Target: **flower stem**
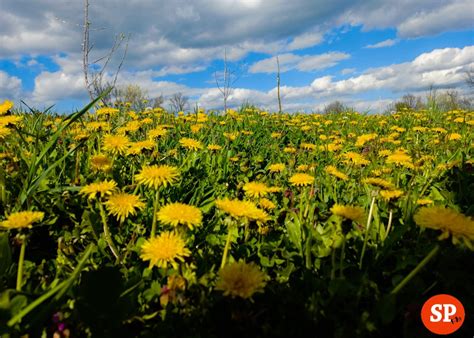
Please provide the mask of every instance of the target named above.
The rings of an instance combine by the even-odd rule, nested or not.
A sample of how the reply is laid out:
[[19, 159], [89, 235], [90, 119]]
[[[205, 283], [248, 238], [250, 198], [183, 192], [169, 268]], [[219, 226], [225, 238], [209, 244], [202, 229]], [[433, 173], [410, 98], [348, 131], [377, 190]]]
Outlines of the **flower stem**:
[[151, 238], [155, 237], [156, 229], [157, 216], [159, 200], [159, 190], [157, 190], [155, 196], [155, 198], [153, 204], [153, 214], [152, 223], [151, 234]]
[[117, 261], [119, 262], [121, 261], [118, 250], [117, 249], [113, 241], [107, 222], [107, 217], [105, 213], [105, 211], [100, 201], [98, 203], [101, 216], [103, 225], [103, 230], [105, 239], [109, 247]]
[[336, 269], [336, 248], [333, 248], [331, 255], [331, 268], [330, 279], [333, 280], [335, 279]]
[[344, 277], [343, 271], [343, 267], [345, 256], [345, 252], [346, 240], [345, 235], [342, 241], [342, 244], [340, 256], [339, 267], [339, 277], [342, 278]]
[[436, 245], [425, 257], [422, 261], [420, 261], [416, 267], [391, 291], [391, 294], [396, 294], [414, 277], [437, 253], [440, 249], [440, 245]]
[[359, 269], [362, 269], [362, 264], [366, 248], [368, 240], [371, 222], [373, 212], [375, 203], [375, 195], [372, 199], [369, 212], [366, 228], [366, 232], [363, 246], [359, 263]]
[[390, 232], [393, 219], [393, 210], [390, 210], [389, 213], [389, 217], [387, 229], [385, 235], [384, 240], [388, 237], [389, 233]]
[[21, 238], [22, 240], [19, 258], [18, 265], [17, 277], [16, 288], [17, 291], [21, 291], [22, 284], [23, 278], [24, 258], [25, 258], [26, 245], [27, 239], [26, 241], [26, 236], [22, 236]]
[[230, 247], [231, 235], [231, 227], [229, 224], [228, 228], [228, 232], [226, 242], [224, 249], [223, 255], [222, 257], [221, 264], [220, 268], [222, 269], [225, 265], [227, 260], [228, 252]]

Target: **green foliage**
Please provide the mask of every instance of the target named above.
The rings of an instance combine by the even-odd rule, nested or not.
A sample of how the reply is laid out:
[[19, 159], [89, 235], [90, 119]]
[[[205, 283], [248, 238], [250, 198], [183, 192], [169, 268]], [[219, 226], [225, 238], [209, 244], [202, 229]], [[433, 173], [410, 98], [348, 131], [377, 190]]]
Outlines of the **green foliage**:
[[[474, 309], [471, 296], [474, 274], [466, 268], [473, 255], [465, 242], [438, 241], [439, 231], [419, 228], [412, 219], [423, 203], [445, 206], [472, 217], [473, 112], [456, 110], [448, 113], [405, 110], [389, 115], [364, 115], [342, 109], [326, 114], [270, 114], [248, 104], [226, 114], [206, 113], [199, 109], [189, 115], [168, 113], [161, 108], [131, 112], [131, 107], [90, 112], [96, 101], [64, 119], [47, 112], [17, 113], [22, 118], [1, 141], [0, 197], [2, 210], [1, 223], [13, 212], [28, 210], [45, 212], [43, 220], [23, 229], [0, 228], [0, 334], [8, 335], [52, 336], [58, 334], [85, 337], [224, 337], [312, 337], [316, 335], [339, 337], [420, 337], [419, 311], [425, 300], [435, 293], [451, 293], [463, 302], [468, 314]], [[157, 221], [157, 235], [170, 230], [179, 232], [191, 253], [177, 265], [159, 268], [142, 259], [143, 245], [150, 237], [154, 209], [176, 201], [195, 206], [202, 212], [202, 222], [193, 229]], [[248, 299], [227, 297], [216, 288], [226, 247], [226, 264], [241, 260], [256, 264], [266, 277], [265, 289]], [[92, 183], [113, 180], [121, 191], [139, 196], [145, 205], [120, 221], [108, 212], [108, 196], [87, 199], [82, 188]], [[259, 182], [276, 189], [264, 193], [267, 202], [266, 219], [236, 218], [218, 208], [215, 201], [227, 198], [251, 201], [262, 211], [266, 203], [243, 188], [250, 182]], [[181, 174], [177, 183], [155, 190], [137, 183], [136, 174], [147, 165], [176, 166]], [[384, 199], [381, 188], [363, 181], [369, 177], [389, 181], [402, 195]], [[335, 214], [334, 205], [357, 206], [364, 212], [365, 222]], [[126, 151], [111, 151], [103, 136], [111, 134], [127, 136]], [[300, 186], [291, 183], [290, 178], [299, 172], [314, 177], [314, 183]], [[185, 148], [183, 138], [193, 138], [197, 143], [196, 149]], [[331, 165], [348, 177], [344, 179], [328, 172]], [[271, 172], [271, 164], [283, 163], [284, 171]], [[99, 166], [96, 155], [104, 155], [109, 166]], [[361, 155], [364, 165], [349, 159], [348, 154]], [[408, 156], [408, 160], [388, 161], [393, 154]], [[27, 240], [25, 259], [21, 259], [22, 238]], [[20, 270], [22, 278], [21, 288], [14, 288]], [[111, 243], [119, 250], [119, 260], [111, 250]], [[461, 334], [470, 332], [467, 323]], [[147, 139], [153, 143], [139, 147]]]

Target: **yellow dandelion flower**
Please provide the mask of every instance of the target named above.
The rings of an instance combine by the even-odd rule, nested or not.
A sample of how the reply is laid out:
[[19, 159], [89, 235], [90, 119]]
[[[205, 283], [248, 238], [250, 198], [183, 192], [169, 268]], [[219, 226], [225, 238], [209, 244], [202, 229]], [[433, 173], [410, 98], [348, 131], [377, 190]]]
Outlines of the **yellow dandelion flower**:
[[4, 139], [5, 138], [11, 134], [11, 129], [4, 127], [0, 126], [0, 139]]
[[107, 172], [111, 169], [112, 163], [111, 159], [109, 159], [107, 155], [102, 154], [99, 154], [91, 156], [90, 160], [92, 169], [96, 171], [100, 171]]
[[399, 190], [382, 190], [381, 189], [380, 194], [382, 197], [384, 199], [388, 201], [393, 199], [397, 199], [403, 195], [403, 191]]
[[305, 186], [313, 184], [315, 179], [313, 176], [307, 174], [301, 173], [297, 173], [290, 177], [289, 181], [292, 185], [297, 186]]
[[258, 223], [264, 223], [269, 220], [269, 216], [268, 215], [265, 211], [260, 209], [255, 206], [246, 211], [246, 215], [245, 216], [250, 220], [256, 221]]
[[297, 149], [294, 147], [285, 147], [283, 150], [283, 152], [292, 154], [297, 152]]
[[116, 108], [106, 107], [102, 107], [104, 108], [98, 108], [100, 109], [96, 110], [96, 115], [100, 116], [103, 115], [113, 115], [119, 112], [120, 110]]
[[128, 137], [123, 135], [116, 135], [108, 134], [103, 137], [103, 150], [109, 152], [113, 154], [124, 154], [127, 150], [130, 144], [130, 141]]
[[131, 194], [123, 193], [118, 193], [109, 197], [105, 204], [106, 207], [110, 215], [116, 216], [117, 220], [122, 222], [130, 215], [136, 215], [136, 209], [141, 210], [145, 207], [145, 204], [140, 200], [139, 196]]
[[259, 205], [260, 207], [266, 210], [272, 210], [276, 208], [276, 205], [270, 200], [266, 198], [262, 198], [261, 200], [260, 198]]
[[349, 178], [349, 176], [339, 171], [336, 167], [329, 165], [330, 166], [326, 166], [325, 169], [326, 173], [327, 173], [333, 176], [342, 180], [348, 180]]
[[86, 129], [90, 131], [110, 130], [110, 126], [107, 122], [101, 121], [94, 121], [86, 123]]
[[472, 247], [469, 242], [474, 240], [474, 220], [456, 211], [456, 210], [439, 206], [434, 206], [430, 207], [423, 207], [414, 215], [414, 219], [417, 225], [425, 228], [429, 228], [442, 231], [443, 233], [439, 239], [444, 239], [452, 235], [453, 237], [453, 241], [463, 240], [468, 246]]
[[372, 134], [366, 134], [358, 136], [358, 137], [355, 144], [356, 147], [360, 147], [364, 146], [364, 144], [377, 138], [378, 135], [374, 133]]
[[417, 205], [423, 205], [421, 206], [426, 205], [432, 204], [435, 202], [430, 199], [426, 199], [426, 198], [424, 199], [418, 199], [416, 202]]
[[311, 143], [301, 143], [300, 146], [301, 149], [308, 150], [314, 150], [316, 149], [316, 145]]
[[328, 144], [319, 146], [319, 150], [324, 151], [334, 152], [342, 149], [342, 145], [335, 143], [330, 143]]
[[152, 150], [155, 146], [155, 142], [151, 140], [146, 140], [142, 141], [134, 142], [130, 143], [130, 146], [126, 153], [129, 155], [137, 155], [144, 151], [145, 150]]
[[387, 149], [382, 149], [384, 150], [380, 150], [378, 153], [379, 156], [384, 157], [388, 156], [392, 154], [392, 151], [391, 151]]
[[0, 116], [0, 127], [4, 127], [16, 125], [23, 119], [22, 116], [14, 115], [9, 115], [5, 116]]
[[107, 180], [105, 181], [92, 183], [87, 185], [83, 187], [82, 188], [79, 193], [88, 196], [88, 199], [92, 199], [96, 198], [96, 194], [99, 197], [104, 197], [108, 195], [110, 195], [116, 190], [117, 186], [116, 182], [112, 180], [108, 181]]
[[409, 168], [413, 169], [414, 167], [412, 160], [412, 158], [407, 154], [403, 152], [396, 152], [391, 155], [387, 156], [386, 163], [390, 164], [391, 163], [403, 166]]
[[268, 192], [271, 193], [281, 192], [284, 189], [282, 188], [277, 186], [273, 186], [268, 188]]
[[266, 282], [266, 276], [254, 263], [248, 264], [243, 261], [234, 262], [227, 265], [220, 270], [218, 274], [218, 280], [216, 284], [216, 290], [223, 291], [225, 296], [238, 297], [246, 299], [250, 297], [257, 292], [263, 292]]
[[356, 206], [347, 206], [336, 204], [329, 210], [333, 213], [333, 214], [359, 223], [364, 223], [366, 219], [366, 217], [364, 209], [360, 207]]
[[141, 259], [145, 261], [150, 261], [150, 266], [156, 266], [160, 268], [166, 268], [170, 265], [176, 269], [179, 262], [183, 262], [185, 257], [189, 257], [191, 253], [190, 250], [185, 247], [185, 241], [176, 233], [166, 231], [157, 236], [145, 241], [141, 248]]
[[231, 141], [233, 141], [238, 137], [239, 133], [237, 132], [232, 132], [230, 133], [227, 132], [223, 133], [224, 136]]
[[217, 151], [222, 149], [222, 147], [218, 145], [214, 144], [209, 144], [207, 147], [208, 150], [213, 151]]
[[244, 190], [246, 195], [251, 196], [249, 197], [257, 198], [265, 196], [268, 192], [268, 186], [263, 183], [257, 182], [248, 182], [243, 186], [243, 190]]
[[253, 202], [247, 201], [243, 201], [235, 199], [233, 201], [227, 198], [220, 200], [216, 200], [216, 207], [233, 217], [237, 219], [242, 218], [246, 218], [250, 220], [254, 220], [260, 222], [264, 222], [268, 219], [268, 215], [262, 210], [257, 207]]
[[8, 229], [14, 229], [31, 227], [33, 223], [40, 222], [44, 217], [44, 213], [37, 211], [22, 211], [20, 212], [15, 212], [7, 216], [7, 219], [1, 222], [0, 223], [0, 227]]
[[305, 172], [303, 171], [308, 171], [309, 169], [309, 165], [301, 164], [303, 165], [299, 165], [296, 169], [298, 171]]
[[179, 140], [179, 142], [181, 145], [183, 147], [190, 150], [198, 150], [203, 148], [203, 147], [202, 143], [194, 139], [190, 138], [183, 138]]
[[380, 178], [366, 178], [362, 180], [363, 183], [371, 185], [385, 189], [390, 190], [392, 190], [396, 188], [394, 184], [387, 180]]
[[174, 226], [183, 225], [187, 226], [192, 230], [194, 226], [199, 226], [202, 222], [202, 213], [200, 209], [194, 206], [181, 203], [171, 203], [161, 208], [159, 212], [157, 213], [158, 219], [161, 223]]
[[273, 173], [277, 173], [281, 172], [285, 170], [285, 164], [281, 163], [274, 163], [276, 164], [271, 164], [268, 168], [269, 171]]
[[271, 138], [280, 138], [282, 135], [282, 133], [278, 132], [274, 132], [272, 133], [271, 134]]
[[452, 133], [448, 135], [447, 139], [450, 141], [456, 140], [460, 140], [462, 138], [461, 134], [457, 133]]
[[179, 177], [179, 173], [178, 168], [171, 166], [163, 165], [161, 166], [155, 165], [143, 167], [140, 172], [135, 177], [138, 183], [148, 186], [150, 188], [158, 189], [159, 187], [164, 186], [171, 185], [177, 181]]
[[431, 128], [432, 131], [445, 134], [446, 132], [447, 134], [447, 130], [443, 128], [439, 127], [435, 127], [437, 128]]
[[153, 139], [159, 138], [164, 136], [167, 134], [167, 130], [162, 127], [158, 127], [154, 129], [153, 129], [148, 132], [148, 138]]
[[0, 104], [0, 115], [2, 115], [6, 113], [13, 108], [14, 105], [12, 101], [8, 100], [5, 100], [4, 102]]
[[355, 165], [366, 165], [370, 164], [370, 161], [364, 158], [361, 154], [353, 152], [348, 152], [342, 155], [345, 159], [344, 162], [347, 163], [351, 163]]

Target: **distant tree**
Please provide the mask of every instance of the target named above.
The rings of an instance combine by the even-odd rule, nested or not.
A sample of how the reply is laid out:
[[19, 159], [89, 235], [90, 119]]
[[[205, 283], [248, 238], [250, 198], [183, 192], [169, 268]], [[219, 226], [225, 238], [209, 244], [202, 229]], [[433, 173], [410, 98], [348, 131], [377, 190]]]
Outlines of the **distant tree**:
[[113, 90], [113, 95], [115, 98], [115, 102], [125, 104], [129, 104], [131, 109], [138, 111], [143, 111], [149, 104], [149, 100], [147, 90], [136, 84], [128, 84], [128, 85], [117, 87]]
[[173, 94], [169, 99], [172, 111], [176, 112], [183, 111], [185, 110], [189, 100], [187, 96], [185, 96], [180, 92]]
[[164, 98], [162, 94], [160, 94], [160, 95], [150, 100], [149, 105], [149, 106], [153, 108], [157, 108], [162, 107], [164, 102]]
[[424, 108], [425, 106], [421, 97], [420, 96], [416, 96], [410, 93], [406, 93], [402, 98], [391, 105], [390, 110], [400, 111], [405, 109], [412, 110], [419, 110]]
[[340, 101], [337, 100], [330, 103], [324, 107], [323, 111], [325, 114], [332, 113], [342, 113], [348, 110], [348, 107]]
[[277, 95], [278, 101], [279, 113], [282, 113], [282, 106], [280, 92], [280, 67], [279, 58], [277, 55], [276, 59], [277, 65]]
[[221, 93], [223, 97], [224, 108], [224, 112], [227, 112], [227, 106], [228, 100], [233, 91], [233, 85], [237, 80], [239, 74], [236, 69], [230, 68], [227, 61], [227, 51], [225, 48], [224, 53], [224, 67], [223, 72], [220, 76], [216, 71], [214, 74], [217, 88]]
[[[130, 35], [127, 36], [122, 33], [116, 35], [114, 42], [109, 52], [91, 63], [89, 57], [94, 45], [90, 42], [90, 37], [91, 23], [89, 19], [89, 0], [84, 0], [83, 11], [83, 30], [82, 53], [82, 63], [85, 85], [91, 99], [91, 100], [100, 95], [106, 90], [115, 87], [117, 80], [127, 54]], [[125, 44], [123, 53], [117, 68], [112, 77], [113, 79], [107, 82], [104, 79], [107, 69], [114, 55], [123, 44]], [[110, 104], [111, 97], [102, 100], [105, 104]]]
[[437, 104], [440, 110], [445, 111], [461, 109], [469, 109], [471, 106], [471, 102], [467, 97], [463, 97], [458, 91], [453, 89], [449, 89], [439, 94], [437, 100]]
[[468, 71], [467, 69], [465, 75], [466, 77], [466, 82], [468, 86], [474, 89], [474, 68], [470, 68]]

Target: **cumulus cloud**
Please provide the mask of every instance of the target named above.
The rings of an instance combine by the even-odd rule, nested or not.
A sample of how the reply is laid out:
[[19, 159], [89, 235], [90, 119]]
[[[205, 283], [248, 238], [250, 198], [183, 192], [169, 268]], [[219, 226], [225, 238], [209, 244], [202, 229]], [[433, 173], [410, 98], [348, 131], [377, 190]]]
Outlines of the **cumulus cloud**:
[[471, 0], [467, 0], [465, 1], [453, 1], [445, 2], [444, 6], [426, 11], [420, 11], [409, 17], [398, 26], [398, 32], [401, 37], [417, 37], [427, 35], [434, 35], [444, 31], [448, 26], [450, 30], [466, 29], [467, 27], [474, 28], [474, 6]]
[[[280, 55], [281, 72], [296, 70], [304, 73], [331, 67], [350, 57], [348, 53], [336, 52], [313, 55], [304, 50], [323, 42], [332, 28], [342, 25], [361, 25], [364, 30], [394, 28], [398, 37], [366, 46], [370, 48], [387, 47], [402, 38], [414, 38], [448, 31], [473, 28], [474, 7], [471, 0], [400, 0], [396, 2], [387, 0], [328, 1], [315, 5], [314, 0], [274, 0], [270, 2], [261, 0], [140, 0], [128, 1], [104, 0], [90, 2], [91, 39], [94, 44], [91, 61], [103, 55], [110, 49], [115, 34], [122, 32], [131, 35], [125, 67], [119, 78], [119, 85], [127, 82], [138, 83], [149, 90], [150, 95], [170, 95], [179, 90], [206, 103], [217, 105], [220, 101], [219, 92], [211, 88], [194, 88], [174, 82], [156, 80], [163, 76], [203, 71], [216, 60], [222, 59], [226, 48], [228, 61], [239, 61], [250, 53], [265, 54], [264, 59], [249, 66], [249, 73], [274, 73], [276, 69], [275, 55]], [[25, 56], [32, 57], [31, 65], [36, 67], [34, 57], [38, 55], [52, 56], [58, 67], [58, 71], [43, 71], [37, 76], [32, 96], [36, 102], [50, 103], [69, 98], [88, 98], [83, 85], [81, 58], [82, 28], [82, 1], [30, 0], [2, 0], [2, 24], [0, 28], [0, 58], [18, 60]], [[340, 74], [350, 76], [344, 80], [337, 80], [333, 77], [316, 78], [311, 85], [296, 87], [282, 86], [282, 94], [289, 106], [296, 106], [302, 102], [339, 95], [343, 96], [381, 88], [393, 91], [417, 90], [430, 85], [449, 86], [461, 83], [465, 67], [473, 64], [468, 60], [473, 51], [467, 47], [463, 49], [450, 48], [423, 54], [411, 62], [366, 70], [356, 76], [351, 68], [343, 69]], [[276, 90], [258, 91], [241, 88], [234, 91], [231, 101], [237, 103], [247, 99], [271, 106], [276, 94]], [[0, 76], [0, 90], [10, 96], [21, 95], [21, 80], [2, 72]], [[111, 70], [118, 65], [115, 58], [110, 64]]]
[[11, 76], [5, 72], [0, 70], [0, 93], [2, 93], [2, 99], [15, 99], [21, 93], [22, 85], [22, 81], [18, 77], [12, 76]]
[[[462, 48], [452, 48], [438, 49], [420, 55], [410, 62], [395, 64], [385, 67], [372, 68], [357, 76], [352, 76], [347, 79], [335, 81], [332, 76], [325, 76], [314, 79], [310, 85], [298, 87], [281, 86], [281, 95], [283, 102], [298, 106], [302, 102], [316, 102], [320, 101], [325, 102], [336, 99], [344, 99], [354, 104], [358, 109], [362, 110], [371, 108], [370, 106], [362, 107], [368, 101], [361, 101], [354, 98], [358, 94], [378, 90], [385, 90], [397, 94], [409, 91], [418, 92], [423, 91], [432, 86], [436, 88], [449, 88], [464, 83], [465, 79], [465, 71], [474, 67], [474, 61], [471, 57], [474, 53], [474, 46], [469, 46]], [[234, 93], [233, 100], [237, 105], [248, 100], [264, 106], [273, 106], [276, 101], [276, 87], [268, 91], [253, 91], [240, 89]], [[220, 107], [219, 102], [220, 97], [218, 91], [213, 90], [201, 97], [207, 105]], [[377, 104], [373, 103], [375, 108], [379, 108], [382, 104], [392, 102], [388, 99], [379, 99]]]
[[347, 75], [355, 72], [356, 70], [356, 68], [345, 68], [341, 70], [341, 74], [343, 75]]
[[340, 24], [348, 23], [356, 25], [363, 25], [365, 30], [376, 28], [386, 28], [393, 27], [397, 29], [398, 36], [405, 38], [413, 38], [430, 35], [434, 35], [448, 31], [469, 29], [473, 28], [474, 7], [471, 0], [454, 0], [450, 1], [436, 0], [420, 0], [416, 1], [406, 0], [399, 0], [397, 1], [366, 1], [354, 2], [354, 6], [344, 12], [336, 21]]
[[394, 92], [423, 90], [432, 86], [443, 88], [457, 85], [463, 83], [465, 79], [465, 71], [474, 65], [474, 61], [472, 57], [474, 50], [474, 46], [468, 46], [463, 48], [452, 48], [438, 49], [428, 53], [423, 53], [411, 62], [396, 64], [389, 66], [370, 69], [358, 76], [348, 78], [344, 80], [334, 81], [331, 76], [327, 76], [315, 79], [312, 83], [311, 86], [315, 93], [325, 96], [338, 94], [343, 95], [381, 89], [387, 89]]
[[365, 48], [374, 49], [378, 48], [389, 47], [395, 45], [397, 42], [397, 40], [393, 39], [388, 39], [374, 44], [370, 44], [365, 47]]
[[[312, 71], [324, 69], [331, 67], [337, 64], [338, 62], [350, 58], [349, 54], [338, 52], [331, 52], [317, 55], [304, 55], [302, 56], [290, 53], [283, 54], [279, 56], [280, 70], [282, 72], [286, 72], [295, 69], [301, 71]], [[264, 59], [251, 65], [249, 69], [250, 73], [275, 73], [277, 70], [277, 63], [276, 56]]]
[[[233, 49], [231, 56], [237, 60], [252, 52], [274, 54], [303, 49], [319, 44], [324, 40], [324, 33], [335, 26], [348, 24], [361, 25], [366, 29], [395, 27], [400, 37], [417, 37], [451, 30], [473, 28], [474, 9], [470, 0], [437, 1], [429, 0], [402, 0], [395, 2], [387, 0], [355, 1], [334, 0], [315, 4], [313, 0], [275, 0], [271, 2], [258, 0], [182, 0], [178, 2], [162, 0], [139, 0], [123, 2], [112, 0], [90, 2], [91, 39], [94, 43], [93, 54], [99, 57], [110, 48], [114, 35], [121, 32], [131, 34], [128, 59], [128, 65], [135, 68], [182, 66], [190, 67], [207, 65], [213, 60], [222, 58], [223, 48]], [[60, 52], [70, 54], [80, 52], [82, 40], [82, 16], [82, 1], [70, 1], [66, 2], [54, 0], [31, 1], [25, 0], [3, 0], [2, 5], [2, 24], [0, 28], [0, 57], [14, 58], [26, 54], [54, 54]], [[127, 12], [134, 15], [122, 15]]]

